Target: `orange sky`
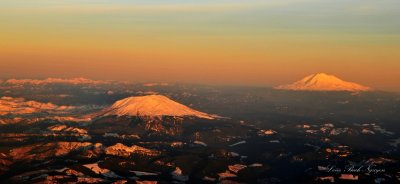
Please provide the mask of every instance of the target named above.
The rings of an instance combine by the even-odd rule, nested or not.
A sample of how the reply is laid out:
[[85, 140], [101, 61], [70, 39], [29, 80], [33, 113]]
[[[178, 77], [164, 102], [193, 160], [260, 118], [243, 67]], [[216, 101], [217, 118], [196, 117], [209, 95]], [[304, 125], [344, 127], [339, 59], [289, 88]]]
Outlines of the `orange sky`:
[[56, 2], [38, 0], [36, 4], [26, 0], [5, 0], [0, 3], [0, 78], [86, 77], [96, 79], [126, 80], [136, 82], [147, 82], [152, 81], [250, 85], [273, 85], [295, 81], [311, 73], [322, 72], [334, 74], [346, 80], [353, 81], [379, 89], [400, 91], [400, 71], [400, 33], [400, 24], [396, 19], [400, 14], [399, 2], [387, 0], [378, 2], [370, 0], [357, 0], [350, 3], [343, 1], [325, 3], [319, 0], [255, 1], [201, 1], [156, 1], [149, 3], [142, 1], [74, 1], [61, 0]]

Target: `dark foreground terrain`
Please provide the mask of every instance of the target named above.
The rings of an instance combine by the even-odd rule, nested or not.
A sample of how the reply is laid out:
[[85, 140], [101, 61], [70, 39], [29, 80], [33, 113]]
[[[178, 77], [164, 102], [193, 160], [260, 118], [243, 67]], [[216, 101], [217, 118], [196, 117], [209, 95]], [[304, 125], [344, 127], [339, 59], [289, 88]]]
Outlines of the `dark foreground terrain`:
[[[22, 98], [42, 103], [49, 103], [72, 108], [59, 108], [50, 112], [15, 113], [11, 112], [0, 115], [0, 183], [182, 183], [400, 183], [400, 152], [398, 147], [400, 143], [400, 95], [382, 92], [365, 92], [361, 93], [339, 92], [302, 92], [284, 91], [267, 88], [243, 87], [227, 87], [192, 85], [151, 85], [116, 83], [89, 85], [50, 84], [42, 85], [1, 85], [0, 97]], [[178, 102], [204, 112], [221, 116], [216, 119], [202, 119], [190, 117], [171, 117], [93, 116], [100, 110], [125, 97], [151, 94], [155, 93], [165, 95]]]

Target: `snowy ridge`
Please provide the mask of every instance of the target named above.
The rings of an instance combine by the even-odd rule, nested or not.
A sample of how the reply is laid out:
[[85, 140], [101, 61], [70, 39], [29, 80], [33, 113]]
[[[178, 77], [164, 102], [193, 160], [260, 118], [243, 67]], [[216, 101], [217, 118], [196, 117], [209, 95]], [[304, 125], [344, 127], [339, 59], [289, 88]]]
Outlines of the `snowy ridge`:
[[24, 101], [26, 100], [22, 98], [2, 97], [0, 99], [0, 115], [13, 114], [29, 114], [47, 111], [60, 112], [62, 112], [74, 109], [76, 107], [70, 106], [60, 106], [50, 103], [44, 103], [33, 101]]
[[106, 154], [109, 155], [119, 156], [123, 157], [127, 157], [131, 155], [131, 154], [135, 154], [151, 156], [155, 156], [159, 154], [160, 154], [160, 152], [153, 150], [148, 149], [138, 146], [134, 145], [130, 147], [126, 146], [125, 145], [121, 143], [118, 143], [114, 145], [106, 148], [105, 151]]

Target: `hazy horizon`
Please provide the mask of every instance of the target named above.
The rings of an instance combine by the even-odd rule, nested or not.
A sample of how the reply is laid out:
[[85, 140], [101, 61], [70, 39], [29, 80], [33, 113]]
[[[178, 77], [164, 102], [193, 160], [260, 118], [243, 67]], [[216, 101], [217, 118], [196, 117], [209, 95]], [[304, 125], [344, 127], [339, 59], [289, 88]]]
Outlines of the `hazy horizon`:
[[[78, 76], [80, 75], [72, 76], [67, 75], [65, 76], [56, 75], [58, 76], [38, 76], [40, 77], [28, 75], [26, 77], [18, 76], [4, 77], [0, 77], [0, 82], [3, 81], [3, 82], [11, 79], [24, 80], [44, 80], [52, 78], [55, 79], [75, 79], [82, 78], [92, 80], [105, 81], [122, 82], [126, 82], [135, 84], [148, 83], [156, 83], [163, 84], [161, 83], [180, 84], [207, 85], [216, 86], [225, 86], [248, 87], [269, 87], [273, 88], [278, 86], [287, 84], [291, 84], [300, 80], [308, 76], [320, 73], [325, 73], [329, 75], [332, 75], [347, 82], [352, 82], [357, 84], [364, 85], [364, 84], [349, 80], [346, 79], [331, 73], [321, 72], [312, 73], [306, 74], [302, 76], [298, 75], [298, 78], [293, 77], [281, 76], [288, 79], [282, 83], [279, 83], [269, 80], [263, 83], [255, 83], [247, 82], [243, 83], [233, 82], [222, 82], [217, 80], [210, 82], [200, 80], [196, 81], [192, 80], [179, 80], [173, 81], [164, 79], [160, 80], [151, 80], [125, 79], [111, 78], [103, 77], [95, 78], [84, 76]], [[400, 89], [396, 88], [392, 89], [387, 89], [377, 88], [373, 86], [367, 86], [370, 87], [375, 91], [400, 92]]]

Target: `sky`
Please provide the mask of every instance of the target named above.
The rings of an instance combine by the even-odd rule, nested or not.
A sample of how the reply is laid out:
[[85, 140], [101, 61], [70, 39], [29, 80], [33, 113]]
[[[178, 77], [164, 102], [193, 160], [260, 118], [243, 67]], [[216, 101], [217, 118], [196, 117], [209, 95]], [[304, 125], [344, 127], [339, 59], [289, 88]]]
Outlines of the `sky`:
[[292, 82], [312, 73], [323, 72], [333, 74], [343, 79], [384, 90], [400, 91], [400, 1], [395, 0], [221, 0], [57, 0], [0, 0], [0, 79], [12, 78], [81, 77], [96, 79], [119, 80], [137, 82], [170, 82], [270, 86]]

